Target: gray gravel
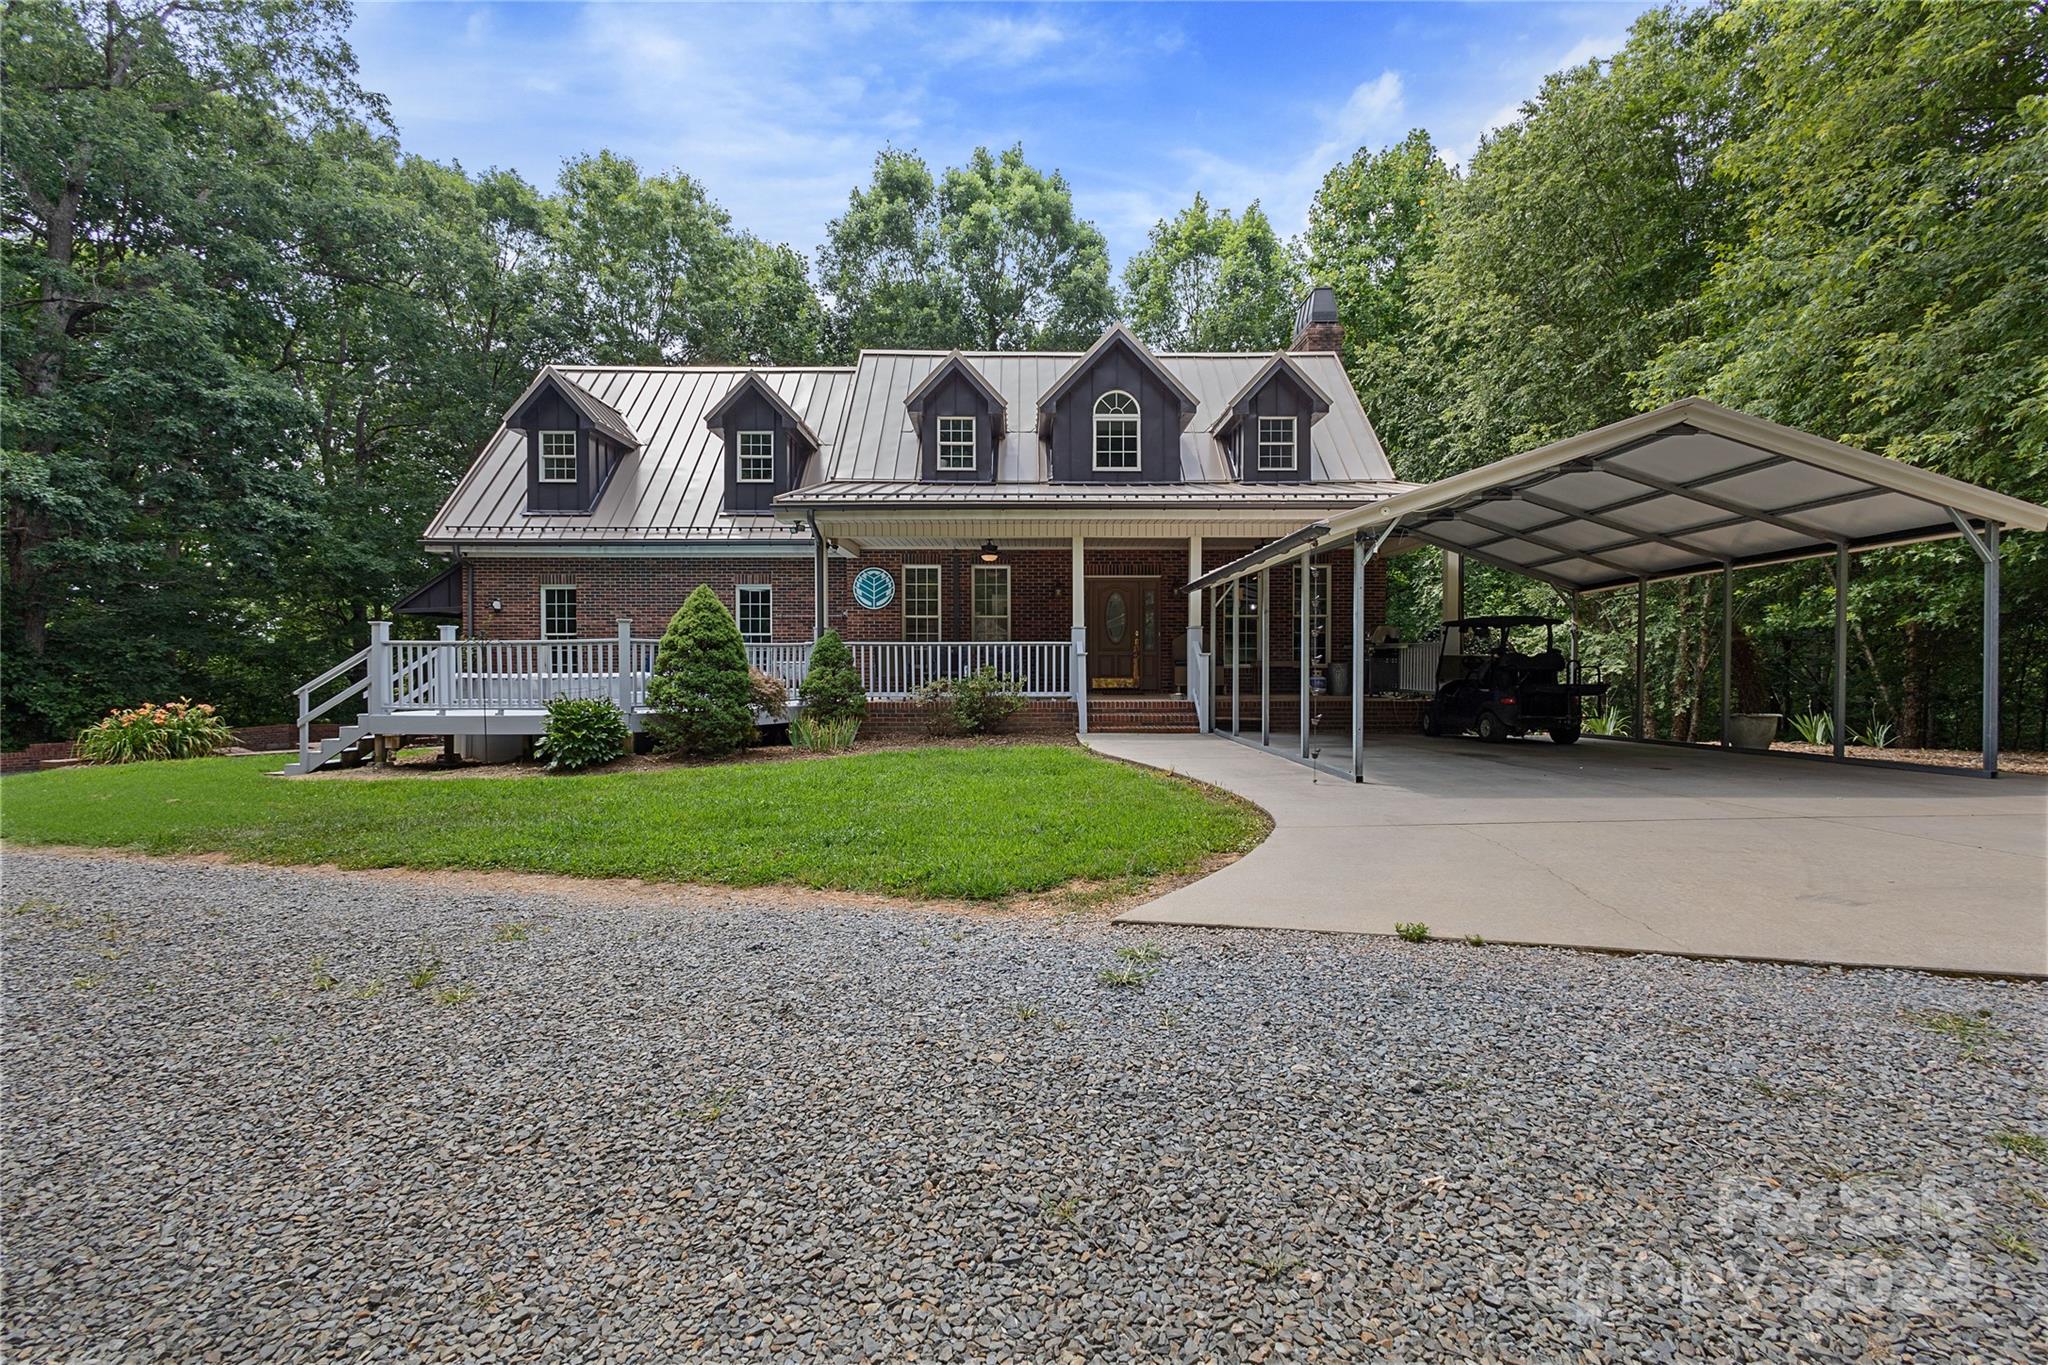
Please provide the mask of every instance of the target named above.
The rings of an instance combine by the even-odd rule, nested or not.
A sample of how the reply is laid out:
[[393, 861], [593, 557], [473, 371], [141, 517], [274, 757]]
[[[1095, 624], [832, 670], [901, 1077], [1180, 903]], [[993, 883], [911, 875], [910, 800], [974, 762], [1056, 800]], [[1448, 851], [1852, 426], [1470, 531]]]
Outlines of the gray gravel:
[[[2048, 1135], [2043, 1066], [2048, 1000], [2037, 985], [1268, 933], [1116, 929], [1089, 923], [470, 890], [380, 877], [14, 854], [5, 863], [5, 1339], [9, 1359], [1264, 1359], [2039, 1359], [2048, 1347], [2048, 1276], [2023, 1253], [2048, 1254], [2048, 1167], [1998, 1134]], [[1139, 944], [1159, 950], [1135, 988], [1097, 980]], [[1925, 1009], [1983, 1020], [1962, 1041], [1905, 1016]], [[423, 991], [406, 981], [422, 954], [443, 966]]]

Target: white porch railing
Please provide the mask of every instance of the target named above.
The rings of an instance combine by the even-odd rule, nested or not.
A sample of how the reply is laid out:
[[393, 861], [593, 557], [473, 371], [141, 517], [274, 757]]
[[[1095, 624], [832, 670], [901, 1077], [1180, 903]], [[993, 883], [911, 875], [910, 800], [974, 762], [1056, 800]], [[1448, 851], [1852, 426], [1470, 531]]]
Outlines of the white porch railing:
[[1032, 697], [1069, 697], [1073, 646], [1068, 640], [1009, 642], [850, 642], [849, 647], [869, 697], [876, 699], [900, 699], [912, 696], [919, 687], [931, 681], [966, 676], [986, 667], [1018, 679], [1025, 695]]

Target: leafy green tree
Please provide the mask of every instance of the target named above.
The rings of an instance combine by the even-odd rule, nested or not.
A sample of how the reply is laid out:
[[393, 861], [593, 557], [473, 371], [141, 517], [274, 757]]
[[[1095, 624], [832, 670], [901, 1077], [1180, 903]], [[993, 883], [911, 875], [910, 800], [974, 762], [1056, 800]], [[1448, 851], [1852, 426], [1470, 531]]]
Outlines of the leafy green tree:
[[800, 694], [805, 715], [817, 722], [859, 722], [866, 713], [866, 694], [849, 649], [837, 633], [827, 630], [814, 642]]
[[1153, 347], [1176, 350], [1274, 350], [1288, 345], [1302, 281], [1296, 264], [1256, 201], [1237, 219], [1227, 210], [1213, 211], [1198, 192], [1192, 205], [1171, 220], [1162, 220], [1151, 229], [1147, 247], [1129, 260], [1124, 270], [1125, 312], [1134, 330]]
[[658, 748], [695, 757], [719, 757], [736, 751], [757, 739], [752, 710], [752, 686], [746, 648], [731, 614], [707, 584], [697, 586], [674, 616], [659, 641], [646, 695], [653, 717], [650, 724]]
[[606, 150], [565, 163], [551, 204], [551, 240], [570, 296], [580, 301], [581, 340], [588, 351], [616, 364], [683, 363], [720, 341], [713, 318], [706, 315], [736, 270], [739, 251], [727, 217], [694, 179], [681, 173], [643, 176], [634, 161]]
[[1066, 181], [1028, 165], [1019, 146], [997, 155], [978, 147], [966, 163], [936, 178], [917, 154], [891, 149], [878, 155], [869, 186], [852, 192], [847, 212], [830, 223], [819, 257], [820, 284], [833, 301], [833, 350], [843, 357], [870, 346], [982, 349], [1067, 348], [1091, 342], [1116, 315], [1105, 241], [1094, 226], [1076, 215]]

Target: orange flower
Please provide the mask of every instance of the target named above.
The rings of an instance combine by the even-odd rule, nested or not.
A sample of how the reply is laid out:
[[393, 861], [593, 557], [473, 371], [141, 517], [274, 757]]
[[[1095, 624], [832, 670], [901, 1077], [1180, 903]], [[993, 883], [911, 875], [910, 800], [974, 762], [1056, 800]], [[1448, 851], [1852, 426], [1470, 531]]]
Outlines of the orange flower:
[[153, 718], [156, 723], [161, 724], [165, 723], [169, 718], [164, 710], [158, 709], [154, 714]]
[[209, 715], [215, 714], [215, 707], [210, 704], [202, 703], [198, 708], [202, 714]]

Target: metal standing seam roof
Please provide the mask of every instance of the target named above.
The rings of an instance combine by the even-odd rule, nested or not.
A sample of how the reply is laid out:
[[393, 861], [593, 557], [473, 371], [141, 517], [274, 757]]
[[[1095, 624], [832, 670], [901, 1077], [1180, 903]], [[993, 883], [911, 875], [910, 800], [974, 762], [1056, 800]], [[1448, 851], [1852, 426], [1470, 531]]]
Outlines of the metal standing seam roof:
[[1350, 535], [1391, 530], [1574, 591], [1592, 592], [1715, 571], [1958, 536], [1959, 518], [2036, 531], [2048, 530], [2048, 508], [1693, 397], [1330, 517], [1278, 545], [1250, 554], [1191, 583], [1191, 589], [1241, 575]]
[[[1288, 359], [1331, 398], [1330, 412], [1311, 428], [1311, 483], [1236, 482], [1210, 428], [1246, 383], [1273, 363], [1271, 353], [1159, 355], [1199, 405], [1180, 441], [1182, 484], [1051, 483], [1034, 423], [1011, 424], [998, 448], [996, 483], [972, 484], [922, 482], [919, 446], [905, 400], [952, 352], [869, 351], [852, 367], [649, 367], [561, 366], [542, 371], [512, 412], [552, 373], [601, 427], [636, 442], [588, 514], [527, 513], [524, 435], [501, 424], [430, 523], [424, 538], [429, 545], [768, 540], [786, 542], [806, 533], [790, 521], [793, 511], [731, 514], [723, 511], [723, 443], [703, 420], [752, 373], [822, 438], [801, 476], [808, 482], [782, 501], [796, 506], [874, 502], [953, 508], [975, 505], [1313, 506], [1314, 513], [1354, 500], [1387, 496], [1402, 489], [1336, 355], [1290, 352]], [[974, 352], [961, 355], [1014, 411], [1034, 412], [1040, 396], [1073, 367], [1080, 352]]]
[[423, 537], [427, 543], [576, 543], [677, 539], [792, 540], [804, 532], [763, 512], [735, 515], [724, 513], [723, 441], [704, 426], [703, 417], [751, 372], [793, 409], [813, 432], [836, 431], [854, 371], [844, 367], [634, 367], [562, 366], [558, 374], [613, 410], [640, 440], [640, 449], [623, 458], [589, 514], [527, 514], [526, 442], [522, 433], [501, 424], [431, 521]]
[[[855, 484], [916, 485], [921, 471], [920, 448], [903, 399], [950, 356], [940, 351], [865, 351], [858, 361], [851, 397], [821, 483], [784, 495], [784, 501], [801, 504], [810, 496], [849, 491]], [[1248, 380], [1271, 363], [1272, 353], [1161, 353], [1155, 357], [1194, 397], [1197, 407], [1179, 441], [1183, 484], [1160, 486], [1226, 499], [1238, 488], [1258, 492], [1271, 486], [1233, 481], [1223, 450], [1210, 429]], [[1290, 353], [1289, 359], [1330, 398], [1330, 412], [1312, 427], [1310, 473], [1317, 482], [1394, 483], [1389, 461], [1338, 358], [1334, 353]], [[1072, 369], [1081, 352], [968, 352], [961, 356], [1005, 397], [1011, 413], [1036, 411], [1040, 397]], [[961, 485], [994, 499], [1005, 484], [1036, 484], [1049, 491], [1077, 486], [1050, 484], [1035, 423], [1015, 421], [998, 447], [995, 484]]]

